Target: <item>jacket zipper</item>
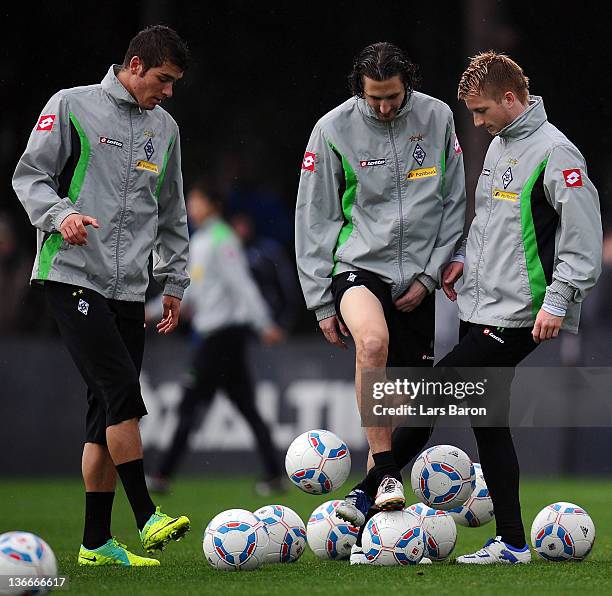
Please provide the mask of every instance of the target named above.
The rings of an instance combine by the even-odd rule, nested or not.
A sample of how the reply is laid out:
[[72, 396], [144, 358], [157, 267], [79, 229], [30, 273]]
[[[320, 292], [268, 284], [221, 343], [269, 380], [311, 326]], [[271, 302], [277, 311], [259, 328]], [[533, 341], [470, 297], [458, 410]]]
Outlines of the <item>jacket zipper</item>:
[[398, 257], [398, 264], [400, 276], [399, 283], [399, 287], [403, 289], [404, 281], [404, 277], [402, 260], [403, 238], [403, 216], [402, 201], [400, 177], [399, 165], [399, 161], [393, 133], [393, 122], [389, 122], [388, 125], [389, 136], [394, 156], [395, 169], [396, 173], [396, 186], [398, 199], [399, 217], [399, 234]]
[[[475, 273], [475, 293], [476, 295], [474, 305], [471, 313], [468, 318], [469, 321], [474, 315], [477, 309], [479, 302], [480, 287], [479, 286], [479, 272], [482, 260], [482, 256], [484, 251], [484, 247], [487, 227], [491, 217], [493, 204], [492, 192], [488, 191], [487, 194], [487, 200], [489, 204], [487, 219], [482, 231], [482, 240]], [[505, 148], [502, 147], [502, 150], [493, 170], [491, 178], [491, 186], [493, 186], [499, 164], [505, 152]]]
[[113, 292], [113, 299], [116, 299], [120, 273], [119, 258], [120, 238], [127, 205], [127, 196], [133, 151], [133, 134], [132, 111], [131, 106], [128, 111], [130, 127], [129, 146], [129, 156], [126, 169], [126, 180], [123, 194], [122, 209], [119, 224], [117, 231], [116, 246], [116, 280]]

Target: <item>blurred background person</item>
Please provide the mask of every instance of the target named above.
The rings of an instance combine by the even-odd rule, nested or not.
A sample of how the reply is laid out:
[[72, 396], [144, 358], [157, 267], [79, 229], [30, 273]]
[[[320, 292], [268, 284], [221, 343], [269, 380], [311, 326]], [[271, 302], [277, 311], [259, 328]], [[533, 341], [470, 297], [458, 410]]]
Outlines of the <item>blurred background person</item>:
[[294, 327], [297, 316], [302, 306], [302, 298], [298, 286], [295, 265], [290, 261], [286, 251], [282, 244], [273, 238], [259, 234], [253, 218], [247, 212], [241, 211], [231, 216], [230, 222], [235, 232], [241, 240], [251, 272], [269, 309], [274, 322], [286, 332], [290, 332]]
[[[268, 308], [252, 277], [238, 238], [221, 216], [222, 198], [206, 180], [202, 179], [193, 186], [187, 196], [187, 212], [194, 233], [190, 242], [189, 272], [192, 281], [183, 303], [185, 311], [191, 320], [195, 350], [189, 375], [179, 407], [179, 420], [168, 449], [161, 457], [155, 474], [147, 478], [150, 491], [161, 493], [169, 492], [170, 482], [186, 449], [190, 434], [196, 426], [199, 410], [210, 405], [218, 389], [223, 389], [231, 401], [249, 424], [254, 436], [264, 472], [262, 480], [256, 483], [256, 491], [263, 496], [283, 489], [282, 471], [269, 429], [256, 408], [254, 384], [247, 359], [247, 350], [252, 331], [256, 332], [264, 344], [270, 345], [282, 341], [284, 333], [273, 321]], [[148, 320], [157, 314], [153, 306], [147, 313]]]

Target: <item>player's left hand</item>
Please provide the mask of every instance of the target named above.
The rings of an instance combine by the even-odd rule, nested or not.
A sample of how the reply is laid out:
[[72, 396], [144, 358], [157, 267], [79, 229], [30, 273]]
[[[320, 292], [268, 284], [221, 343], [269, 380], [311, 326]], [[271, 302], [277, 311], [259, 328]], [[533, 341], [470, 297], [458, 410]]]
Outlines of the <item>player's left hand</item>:
[[403, 312], [410, 312], [420, 305], [423, 299], [427, 296], [428, 292], [427, 288], [419, 281], [415, 280], [411, 285], [405, 294], [404, 294], [394, 302], [397, 309]]
[[564, 317], [550, 314], [543, 309], [540, 309], [537, 315], [534, 327], [532, 333], [533, 338], [536, 343], [557, 337], [559, 333]]
[[179, 320], [181, 300], [173, 296], [164, 295], [162, 298], [163, 310], [163, 318], [157, 325], [157, 331], [161, 334], [168, 334], [175, 330], [178, 324]]

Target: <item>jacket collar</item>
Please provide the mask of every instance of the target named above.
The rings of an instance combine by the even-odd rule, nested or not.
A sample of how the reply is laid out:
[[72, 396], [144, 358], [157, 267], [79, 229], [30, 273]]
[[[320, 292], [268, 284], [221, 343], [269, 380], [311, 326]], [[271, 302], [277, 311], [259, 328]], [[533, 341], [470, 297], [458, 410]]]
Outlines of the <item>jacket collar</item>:
[[[361, 98], [356, 96], [355, 99], [357, 101], [358, 109], [367, 121], [379, 126], [385, 126], [389, 123], [380, 120], [364, 98]], [[409, 96], [395, 118], [392, 122], [397, 121], [406, 116], [406, 115], [412, 108], [414, 104], [414, 90]]]
[[527, 137], [537, 130], [543, 123], [547, 121], [547, 116], [544, 107], [542, 97], [529, 95], [529, 105], [525, 111], [497, 134], [505, 140], [514, 139], [519, 139]]
[[136, 99], [130, 94], [117, 77], [117, 74], [121, 68], [121, 66], [112, 64], [101, 83], [103, 89], [116, 100], [120, 104], [128, 104], [138, 106]]

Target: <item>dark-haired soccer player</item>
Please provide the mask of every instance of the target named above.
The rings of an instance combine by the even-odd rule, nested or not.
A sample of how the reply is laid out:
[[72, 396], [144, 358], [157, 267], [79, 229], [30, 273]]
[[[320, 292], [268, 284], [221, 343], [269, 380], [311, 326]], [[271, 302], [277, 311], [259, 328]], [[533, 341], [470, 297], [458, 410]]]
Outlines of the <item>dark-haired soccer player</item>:
[[158, 566], [160, 561], [135, 555], [111, 536], [111, 514], [117, 474], [121, 479], [136, 519], [143, 548], [148, 552], [162, 548], [171, 540], [179, 540], [190, 528], [188, 517], [168, 517], [151, 500], [145, 482], [139, 419], [147, 413], [141, 394], [139, 378], [144, 346], [144, 298], [148, 282], [147, 265], [150, 253], [155, 252], [154, 276], [163, 287], [164, 318], [158, 325], [159, 333], [173, 332], [178, 322], [181, 299], [189, 281], [186, 271], [188, 239], [182, 181], [178, 125], [159, 105], [173, 94], [173, 87], [188, 65], [188, 50], [184, 41], [170, 27], [152, 26], [138, 33], [130, 42], [123, 64], [111, 66], [101, 84], [61, 90], [45, 105], [14, 173], [13, 186], [37, 231], [37, 254], [31, 281], [43, 284], [49, 305], [65, 343], [88, 387], [88, 406], [82, 468], [86, 494], [84, 536], [78, 559], [80, 565]]
[[[390, 366], [430, 366], [433, 362], [434, 318], [434, 289], [441, 286], [443, 270], [452, 257], [464, 225], [465, 191], [463, 160], [450, 108], [439, 100], [414, 90], [417, 70], [403, 51], [392, 44], [384, 42], [367, 46], [356, 57], [349, 80], [353, 96], [320, 119], [314, 127], [303, 159], [296, 207], [296, 255], [301, 284], [308, 308], [314, 311], [326, 340], [339, 347], [346, 347], [339, 333], [352, 335], [356, 348], [355, 384], [358, 403], [360, 399], [362, 369]], [[369, 427], [366, 432], [374, 464], [363, 486], [356, 487], [337, 510], [340, 517], [357, 517], [366, 493], [370, 493], [379, 509], [401, 509], [405, 503], [400, 471], [391, 454], [391, 428]]]

